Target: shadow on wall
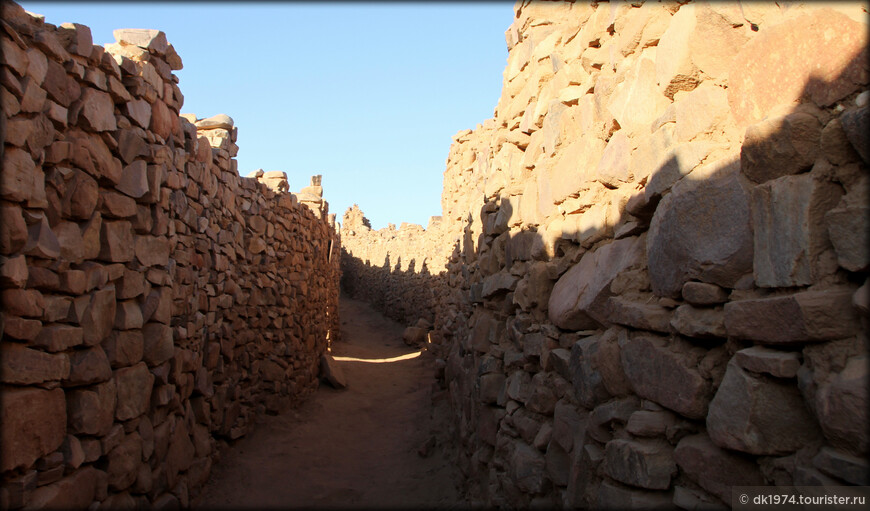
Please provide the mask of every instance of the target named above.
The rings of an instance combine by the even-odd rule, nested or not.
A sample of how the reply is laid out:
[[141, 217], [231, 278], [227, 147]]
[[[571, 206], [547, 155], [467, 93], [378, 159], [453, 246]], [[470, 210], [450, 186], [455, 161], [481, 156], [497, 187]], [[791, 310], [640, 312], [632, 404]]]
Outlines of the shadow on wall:
[[[471, 494], [489, 504], [528, 505], [534, 501], [560, 506], [671, 505], [688, 490], [701, 502], [730, 504], [731, 485], [816, 485], [867, 484], [866, 463], [861, 473], [836, 468], [831, 460], [868, 453], [866, 310], [855, 307], [868, 275], [868, 93], [857, 94], [868, 81], [865, 47], [839, 77], [811, 78], [797, 95], [798, 105], [770, 110], [783, 96], [764, 84], [732, 83], [728, 95], [756, 88], [751, 98], [738, 100], [737, 125], [746, 127], [742, 148], [702, 140], [671, 144], [677, 118], [667, 114], [652, 124], [652, 137], [669, 148], [635, 189], [608, 176], [576, 176], [576, 183], [548, 182], [537, 194], [561, 198], [558, 218], [543, 229], [520, 227], [528, 207], [521, 198], [498, 195], [485, 201], [476, 217], [469, 214], [444, 275], [392, 268], [389, 255], [380, 267], [343, 253], [343, 288], [399, 318], [407, 314], [405, 297], [396, 295], [393, 280], [415, 281], [413, 289], [441, 289], [435, 299], [413, 304], [435, 324], [435, 353], [447, 362], [441, 383], [451, 394], [456, 432], [464, 446], [458, 463], [470, 481]], [[361, 272], [378, 285], [359, 289]], [[618, 123], [607, 140], [620, 136]], [[755, 119], [754, 109], [770, 113]]]
[[343, 292], [355, 298], [367, 301], [389, 318], [408, 326], [417, 326], [423, 328], [431, 328], [434, 324], [438, 290], [445, 284], [444, 274], [431, 274], [425, 258], [418, 266], [417, 258], [411, 258], [403, 271], [402, 255], [396, 256], [393, 265], [390, 255], [386, 255], [382, 265], [374, 265], [368, 260], [364, 261], [351, 255], [343, 246], [341, 250], [342, 266], [341, 288]]

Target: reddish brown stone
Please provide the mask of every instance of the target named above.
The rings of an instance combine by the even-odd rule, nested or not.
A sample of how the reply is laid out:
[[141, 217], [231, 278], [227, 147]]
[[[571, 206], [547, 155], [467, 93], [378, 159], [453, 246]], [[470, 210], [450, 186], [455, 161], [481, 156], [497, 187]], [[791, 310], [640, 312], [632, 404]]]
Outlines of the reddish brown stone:
[[63, 324], [55, 324], [51, 325], [46, 325], [32, 343], [35, 346], [40, 347], [52, 352], [56, 352], [63, 351], [71, 347], [82, 344], [82, 328]]
[[0, 286], [5, 287], [14, 287], [18, 288], [22, 287], [26, 284], [28, 277], [28, 271], [26, 261], [24, 255], [21, 255], [7, 259], [0, 257]]
[[3, 221], [0, 224], [0, 253], [5, 254], [12, 254], [19, 251], [25, 244], [28, 238], [27, 226], [23, 217], [21, 208], [16, 205], [4, 203], [0, 206], [0, 217]]
[[135, 482], [142, 453], [142, 440], [140, 436], [136, 431], [131, 434], [126, 436], [122, 442], [108, 453], [108, 462], [107, 471], [109, 488], [115, 491], [120, 491], [126, 489]]
[[81, 469], [55, 483], [37, 488], [30, 497], [28, 507], [35, 509], [85, 509], [93, 502], [96, 493], [99, 471], [90, 466]]
[[116, 382], [118, 399], [115, 415], [118, 420], [127, 420], [138, 417], [146, 411], [150, 403], [151, 394], [155, 376], [149, 371], [147, 366], [143, 361], [133, 366], [114, 371], [114, 381]]
[[77, 55], [85, 57], [90, 57], [94, 50], [92, 35], [89, 27], [76, 23], [62, 23], [58, 29], [57, 35], [62, 43], [68, 51]]
[[62, 196], [62, 204], [64, 216], [74, 219], [89, 219], [97, 205], [99, 194], [98, 185], [96, 181], [85, 173], [79, 170], [73, 170], [72, 175], [66, 182], [66, 192]]
[[160, 287], [152, 289], [142, 306], [143, 310], [143, 322], [154, 321], [166, 324], [169, 324], [171, 317], [171, 293], [168, 288]]
[[[83, 241], [81, 233], [81, 229], [77, 223], [73, 222], [61, 222], [54, 226], [53, 230], [60, 246], [60, 254], [61, 258], [72, 263], [80, 263], [83, 259]], [[76, 295], [81, 293], [72, 293]]]
[[25, 254], [38, 258], [45, 259], [57, 259], [60, 255], [60, 246], [56, 236], [51, 229], [47, 218], [44, 215], [41, 220], [33, 224], [28, 227], [28, 240], [24, 248]]
[[36, 166], [31, 156], [28, 152], [16, 147], [6, 147], [3, 159], [3, 171], [0, 175], [0, 197], [10, 201], [21, 202], [30, 199], [34, 192], [34, 177], [36, 170]]
[[725, 326], [729, 336], [757, 341], [763, 344], [781, 344], [840, 339], [853, 335], [858, 329], [858, 317], [851, 303], [853, 290], [849, 288], [835, 288], [819, 291], [807, 291], [790, 295], [767, 298], [740, 300], [725, 304]]
[[3, 398], [0, 402], [0, 468], [4, 471], [16, 468], [28, 468], [39, 458], [56, 450], [62, 443], [66, 434], [66, 408], [63, 389], [57, 388], [51, 391], [36, 388], [8, 388], [3, 390]]
[[[745, 45], [734, 59], [729, 73], [728, 96], [733, 115], [739, 124], [744, 126], [762, 120], [775, 105], [796, 103], [806, 97], [820, 106], [827, 106], [850, 94], [868, 81], [867, 36], [866, 27], [843, 14], [830, 9], [821, 9], [810, 14], [805, 14], [761, 31]], [[833, 32], [830, 27], [838, 27]]]
[[111, 190], [100, 190], [101, 204], [101, 212], [105, 218], [129, 218], [136, 216], [136, 203], [134, 199]]
[[135, 198], [140, 198], [148, 192], [149, 188], [147, 176], [147, 163], [143, 160], [136, 160], [123, 169], [121, 181], [116, 188], [120, 191], [129, 196]]
[[17, 385], [28, 385], [42, 383], [48, 381], [58, 381], [69, 376], [70, 366], [69, 360], [66, 354], [51, 354], [31, 349], [17, 343], [5, 342], [0, 345], [0, 381]]
[[172, 331], [168, 325], [159, 323], [147, 323], [142, 330], [144, 345], [144, 360], [152, 367], [156, 366], [172, 358], [175, 353], [175, 347], [173, 342]]
[[94, 346], [85, 349], [75, 350], [69, 353], [70, 369], [69, 376], [65, 383], [70, 386], [85, 385], [107, 381], [112, 377], [112, 371], [107, 356], [100, 346]]
[[53, 60], [49, 59], [47, 63], [47, 70], [43, 87], [47, 92], [49, 97], [64, 107], [68, 107], [81, 96], [81, 88], [77, 81], [68, 74], [61, 65]]
[[98, 135], [88, 134], [79, 130], [69, 130], [66, 137], [72, 144], [71, 162], [94, 177], [104, 179], [116, 185], [120, 180], [122, 167], [119, 159], [114, 157], [102, 138]]
[[84, 331], [83, 340], [85, 344], [90, 346], [98, 344], [109, 335], [114, 324], [116, 310], [115, 289], [112, 284], [104, 289], [92, 293], [86, 309], [81, 320], [81, 325]]
[[80, 99], [82, 106], [79, 119], [83, 126], [97, 132], [106, 131], [114, 131], [117, 127], [114, 115], [114, 104], [108, 93], [103, 92], [90, 88], [85, 88]]
[[143, 99], [129, 101], [124, 105], [127, 116], [142, 128], [148, 128], [150, 124], [151, 114], [151, 105]]
[[173, 132], [173, 124], [178, 122], [178, 118], [168, 107], [164, 102], [157, 100], [152, 105], [152, 113], [150, 123], [150, 130], [167, 141]]
[[97, 212], [89, 221], [82, 224], [82, 257], [85, 259], [96, 259], [99, 255], [101, 248], [100, 235], [102, 228], [102, 216]]
[[130, 366], [142, 360], [144, 345], [143, 336], [142, 332], [134, 330], [128, 331], [122, 331], [114, 330], [101, 344], [113, 369], [117, 368]]
[[68, 414], [68, 424], [69, 432], [73, 434], [97, 435], [99, 436], [106, 435], [112, 427], [116, 401], [116, 388], [114, 380], [110, 380], [104, 383], [80, 389], [72, 389], [67, 392], [66, 403]]
[[164, 237], [157, 237], [145, 235], [146, 236], [136, 236], [134, 251], [137, 259], [143, 266], [166, 266], [169, 261], [169, 241]]
[[188, 469], [192, 463], [195, 452], [195, 448], [188, 433], [185, 421], [177, 421], [169, 443], [169, 448], [166, 459], [167, 469], [171, 477], [180, 472]]
[[41, 318], [44, 310], [44, 301], [42, 295], [39, 291], [31, 289], [5, 289], [0, 294], [0, 302], [4, 311], [8, 314], [25, 317]]
[[59, 289], [60, 282], [57, 273], [49, 269], [38, 266], [31, 266], [29, 270], [29, 275], [27, 283], [27, 288], [38, 289], [44, 291], [55, 291]]
[[123, 276], [116, 284], [116, 291], [117, 299], [124, 300], [138, 297], [138, 296], [142, 295], [145, 289], [145, 279], [144, 274], [140, 271], [133, 271], [125, 268], [124, 271]]
[[128, 221], [103, 221], [100, 236], [101, 248], [99, 258], [104, 261], [113, 262], [123, 262], [132, 261], [134, 253], [133, 234], [132, 224]]
[[140, 329], [143, 323], [142, 319], [141, 308], [135, 300], [119, 301], [116, 307], [116, 312], [114, 324], [115, 329], [126, 330]]
[[5, 323], [0, 330], [5, 335], [11, 338], [28, 341], [34, 339], [38, 335], [42, 328], [42, 323], [38, 320], [33, 320], [21, 318], [15, 316], [5, 315], [4, 318]]
[[134, 163], [137, 157], [142, 156], [148, 156], [150, 152], [147, 143], [142, 135], [134, 129], [125, 129], [120, 132], [118, 139], [118, 151], [125, 163], [130, 164]]

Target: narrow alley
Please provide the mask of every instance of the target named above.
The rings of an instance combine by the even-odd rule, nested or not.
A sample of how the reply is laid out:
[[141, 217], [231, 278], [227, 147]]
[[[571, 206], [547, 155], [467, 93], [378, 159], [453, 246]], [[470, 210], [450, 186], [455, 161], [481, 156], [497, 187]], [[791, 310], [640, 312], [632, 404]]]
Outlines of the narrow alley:
[[331, 348], [348, 382], [348, 388], [338, 390], [323, 382], [315, 395], [298, 408], [267, 417], [253, 432], [222, 453], [222, 462], [218, 464], [198, 504], [201, 509], [226, 508], [383, 508], [388, 507], [445, 509], [459, 505], [459, 494], [454, 484], [455, 465], [449, 462], [440, 444], [432, 447], [430, 439], [435, 431], [446, 426], [436, 424], [429, 396], [434, 379], [431, 359], [402, 343], [402, 326], [381, 315], [364, 302], [341, 297], [342, 340]]

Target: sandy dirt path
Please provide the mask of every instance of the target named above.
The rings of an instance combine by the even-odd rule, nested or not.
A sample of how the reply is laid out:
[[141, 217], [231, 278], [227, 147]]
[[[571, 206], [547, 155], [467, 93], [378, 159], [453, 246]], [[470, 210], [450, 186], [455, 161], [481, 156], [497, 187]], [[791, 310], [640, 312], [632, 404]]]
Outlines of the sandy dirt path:
[[332, 347], [332, 354], [338, 359], [349, 385], [345, 390], [336, 390], [323, 382], [313, 397], [299, 407], [265, 419], [253, 432], [225, 450], [210, 479], [194, 506], [201, 509], [228, 508], [381, 508], [398, 507], [408, 509], [465, 507], [455, 486], [457, 471], [440, 445], [432, 449], [428, 457], [421, 457], [417, 450], [443, 425], [435, 423], [431, 411], [430, 389], [434, 379], [429, 354], [397, 361], [376, 363], [340, 360], [344, 357], [364, 359], [389, 359], [420, 352], [402, 343], [403, 328], [372, 309], [365, 303], [342, 297], [340, 312], [342, 320], [342, 340]]

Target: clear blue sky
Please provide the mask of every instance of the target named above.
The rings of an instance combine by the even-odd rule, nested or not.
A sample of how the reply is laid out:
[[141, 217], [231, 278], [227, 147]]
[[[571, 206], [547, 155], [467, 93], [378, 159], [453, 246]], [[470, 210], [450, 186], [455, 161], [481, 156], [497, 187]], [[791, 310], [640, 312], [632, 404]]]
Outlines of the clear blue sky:
[[230, 114], [239, 130], [239, 171], [243, 176], [258, 168], [286, 171], [293, 191], [309, 184], [310, 175], [323, 174], [324, 195], [339, 218], [350, 205], [357, 202], [376, 229], [405, 221], [426, 225], [430, 216], [441, 214], [440, 199], [443, 175], [452, 135], [491, 118], [499, 97], [507, 54], [504, 32], [513, 20], [513, 1], [473, 3], [266, 2], [262, 3], [198, 2], [21, 2], [26, 10], [45, 15], [47, 23], [77, 22], [91, 27], [95, 45], [115, 42], [111, 31], [118, 28], [150, 28], [163, 30], [183, 60], [184, 69], [176, 71], [185, 100], [182, 112], [207, 117], [220, 113]]

